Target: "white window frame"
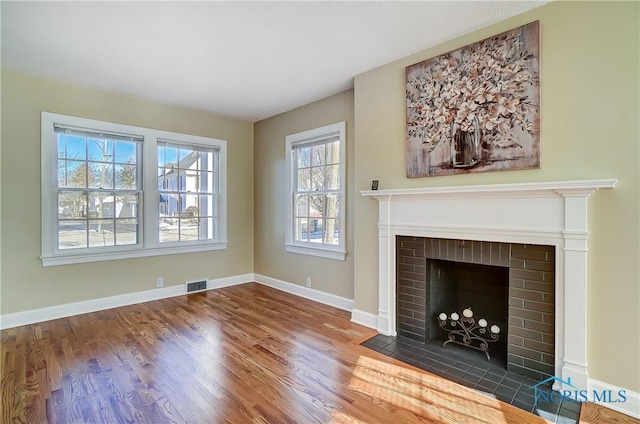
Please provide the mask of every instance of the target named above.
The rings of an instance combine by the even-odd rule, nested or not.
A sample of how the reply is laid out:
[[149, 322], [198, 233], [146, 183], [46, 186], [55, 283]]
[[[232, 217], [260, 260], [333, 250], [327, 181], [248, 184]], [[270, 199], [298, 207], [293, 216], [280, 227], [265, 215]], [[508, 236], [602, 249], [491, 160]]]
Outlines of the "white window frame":
[[[61, 265], [185, 253], [227, 249], [227, 142], [223, 140], [114, 123], [46, 112], [42, 111], [41, 116], [41, 250], [41, 259], [44, 266]], [[54, 124], [114, 134], [135, 134], [143, 137], [142, 154], [138, 166], [142, 166], [142, 176], [141, 197], [138, 204], [140, 225], [138, 245], [129, 245], [71, 249], [58, 249], [58, 214], [57, 199], [56, 138], [54, 132]], [[218, 180], [217, 223], [217, 238], [212, 240], [199, 240], [164, 243], [159, 243], [159, 214], [157, 178], [158, 161], [157, 142], [168, 140], [185, 144], [216, 149], [218, 158], [217, 176]]]
[[[286, 191], [287, 199], [285, 210], [285, 248], [286, 252], [308, 255], [337, 260], [345, 260], [346, 256], [346, 210], [346, 121], [340, 122], [309, 130], [286, 136]], [[293, 174], [297, 169], [293, 161], [294, 147], [298, 144], [304, 144], [317, 139], [333, 136], [338, 133], [340, 139], [339, 150], [340, 179], [339, 190], [339, 218], [338, 222], [339, 234], [339, 245], [332, 245], [310, 242], [296, 241], [294, 237], [295, 231], [295, 186], [297, 177]]]

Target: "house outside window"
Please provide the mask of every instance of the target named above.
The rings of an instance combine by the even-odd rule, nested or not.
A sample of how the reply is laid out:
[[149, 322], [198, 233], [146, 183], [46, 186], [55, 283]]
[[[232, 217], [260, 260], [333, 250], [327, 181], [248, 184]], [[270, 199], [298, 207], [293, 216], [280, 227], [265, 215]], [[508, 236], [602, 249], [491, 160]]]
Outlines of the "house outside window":
[[286, 136], [287, 166], [287, 182], [289, 201], [286, 209], [285, 248], [287, 252], [304, 254], [339, 260], [345, 260], [345, 170], [346, 122], [342, 122]]
[[45, 266], [221, 249], [226, 248], [226, 141], [42, 112], [42, 193], [42, 261]]

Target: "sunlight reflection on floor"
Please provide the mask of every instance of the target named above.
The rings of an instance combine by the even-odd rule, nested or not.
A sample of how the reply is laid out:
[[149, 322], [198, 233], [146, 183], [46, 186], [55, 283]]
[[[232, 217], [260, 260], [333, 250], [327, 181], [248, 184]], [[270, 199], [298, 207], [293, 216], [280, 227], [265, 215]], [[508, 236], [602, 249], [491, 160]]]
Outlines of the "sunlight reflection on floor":
[[[425, 373], [361, 355], [358, 360], [348, 387], [368, 398], [377, 398], [393, 407], [407, 410], [415, 414], [437, 422], [477, 423], [480, 416], [484, 420], [493, 424], [502, 424], [507, 422], [501, 411], [501, 403], [497, 400], [488, 398], [464, 388]], [[400, 386], [403, 391], [397, 391]]]

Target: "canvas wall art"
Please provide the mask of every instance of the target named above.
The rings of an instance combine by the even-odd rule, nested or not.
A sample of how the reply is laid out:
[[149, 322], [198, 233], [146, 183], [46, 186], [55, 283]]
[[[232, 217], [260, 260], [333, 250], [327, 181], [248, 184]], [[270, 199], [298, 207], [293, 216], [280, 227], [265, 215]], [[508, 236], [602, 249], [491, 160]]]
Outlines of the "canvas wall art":
[[537, 21], [407, 67], [406, 72], [407, 130], [407, 176], [411, 178], [464, 173], [536, 168], [540, 167], [539, 112], [539, 22]]

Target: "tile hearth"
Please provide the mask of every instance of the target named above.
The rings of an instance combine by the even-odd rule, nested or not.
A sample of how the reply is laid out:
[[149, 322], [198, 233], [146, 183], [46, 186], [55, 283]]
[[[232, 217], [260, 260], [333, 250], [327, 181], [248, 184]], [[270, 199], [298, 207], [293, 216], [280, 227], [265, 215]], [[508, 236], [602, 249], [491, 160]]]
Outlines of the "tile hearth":
[[536, 380], [505, 370], [503, 365], [496, 361], [488, 362], [481, 352], [469, 351], [463, 347], [453, 346], [441, 347], [440, 343], [421, 343], [402, 336], [394, 337], [382, 335], [378, 335], [362, 343], [363, 346], [411, 365], [478, 391], [524, 410], [540, 416], [554, 423], [571, 424], [578, 422], [581, 404], [566, 400], [561, 403], [540, 402], [536, 404], [532, 387], [538, 383]]

